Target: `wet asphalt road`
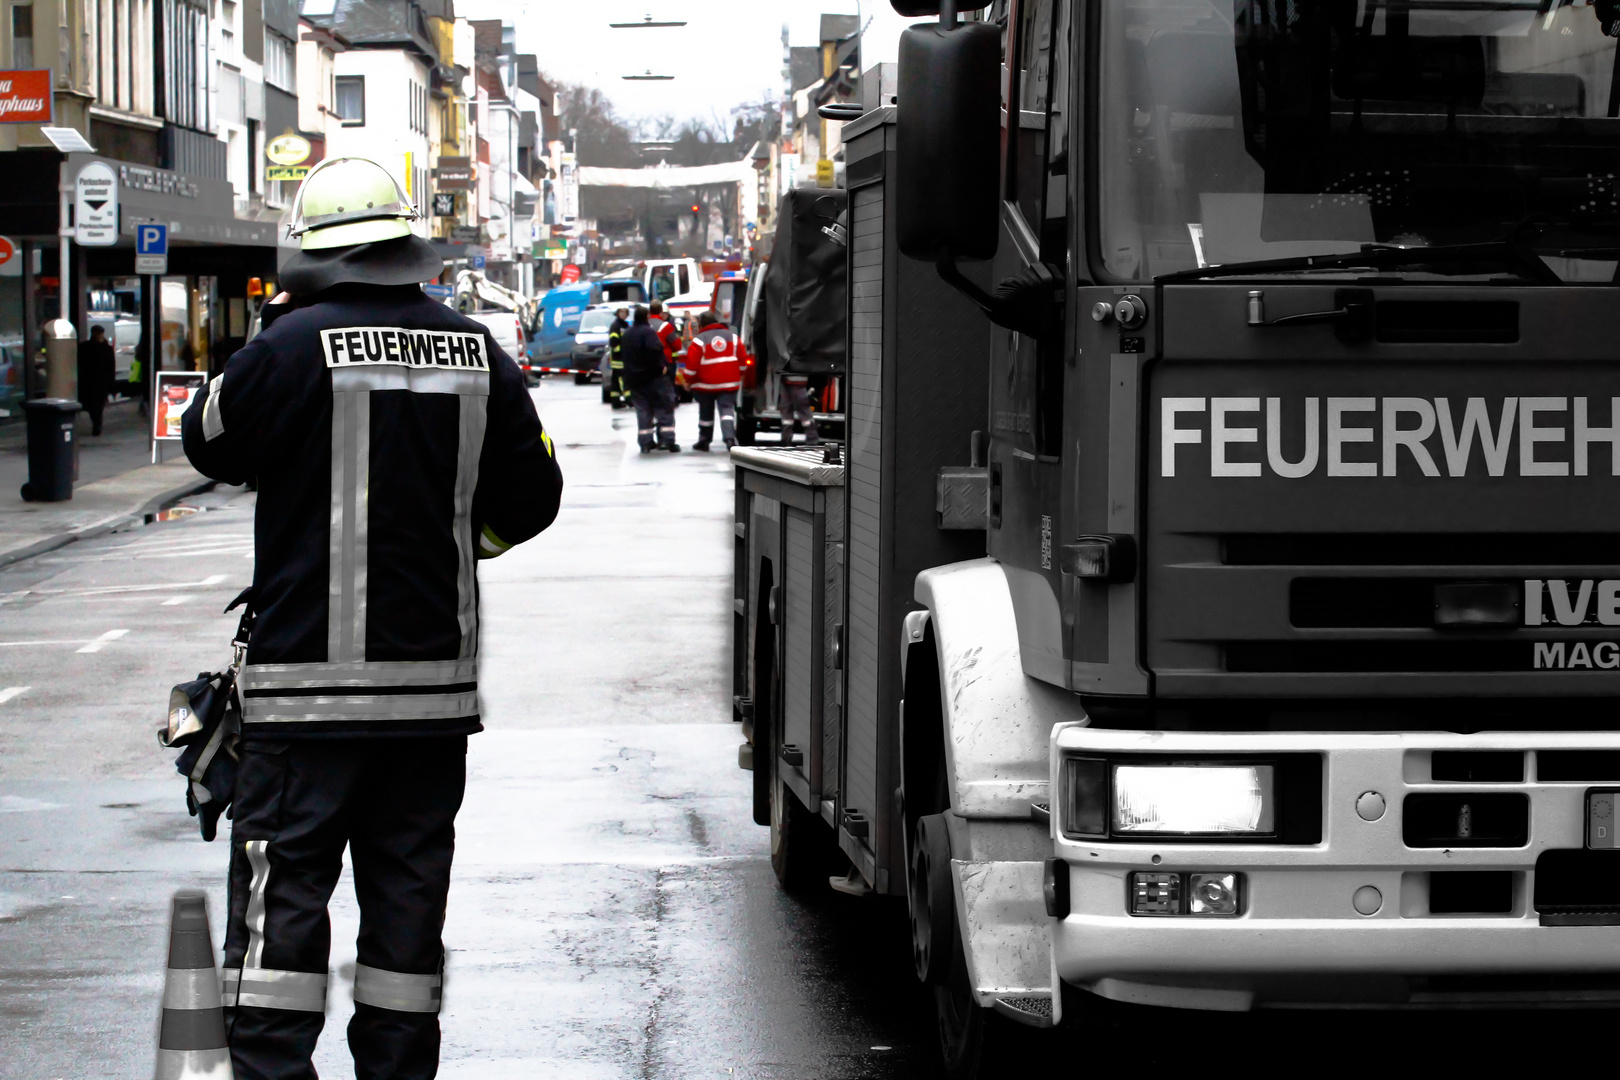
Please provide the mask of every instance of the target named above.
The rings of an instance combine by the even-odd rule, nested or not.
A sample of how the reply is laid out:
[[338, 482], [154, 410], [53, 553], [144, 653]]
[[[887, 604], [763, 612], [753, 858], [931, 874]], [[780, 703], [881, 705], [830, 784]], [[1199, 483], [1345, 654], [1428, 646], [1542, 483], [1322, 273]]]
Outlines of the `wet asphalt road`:
[[[908, 1080], [936, 1075], [931, 1006], [911, 977], [902, 905], [827, 893], [802, 900], [781, 895], [769, 870], [767, 833], [750, 822], [748, 776], [735, 768], [739, 732], [729, 719], [730, 467], [720, 455], [637, 456], [630, 419], [600, 406], [596, 389], [549, 381], [535, 394], [570, 483], [559, 523], [540, 538], [483, 567], [485, 732], [471, 740], [469, 793], [458, 824], [457, 869], [445, 934], [450, 953], [442, 1076], [458, 1079], [764, 1077], [770, 1080]], [[161, 988], [167, 898], [178, 888], [208, 889], [219, 940], [226, 845], [202, 843], [183, 808], [181, 784], [153, 738], [171, 683], [225, 663], [234, 619], [219, 612], [251, 576], [252, 494], [226, 487], [189, 501], [199, 512], [68, 547], [0, 572], [0, 1080], [150, 1077]], [[1008, 1075], [1082, 1075], [1150, 1067], [1212, 1075], [1276, 1070], [1336, 1073], [1338, 1063], [1498, 1074], [1522, 1051], [1555, 1069], [1607, 1051], [1613, 1014], [1274, 1014], [1237, 1017], [1120, 1011], [1005, 1060]], [[333, 993], [317, 1062], [323, 1077], [353, 1076], [343, 1041], [357, 916], [347, 878], [334, 896]], [[695, 437], [693, 409], [681, 409], [682, 443]]]
[[[487, 731], [471, 740], [469, 793], [458, 823], [457, 869], [445, 935], [449, 948], [444, 1077], [906, 1077], [931, 1075], [930, 1017], [908, 983], [902, 913], [893, 905], [831, 894], [803, 903], [780, 895], [769, 870], [767, 834], [750, 821], [748, 776], [735, 768], [739, 731], [730, 721], [727, 638], [731, 534], [731, 469], [721, 454], [639, 457], [630, 418], [601, 407], [595, 390], [550, 381], [535, 394], [569, 479], [564, 511], [552, 531], [481, 568], [485, 653], [482, 682]], [[187, 502], [199, 512], [68, 547], [0, 572], [0, 957], [0, 1078], [149, 1077], [164, 960], [166, 899], [179, 887], [208, 889], [219, 939], [225, 843], [203, 844], [183, 808], [181, 783], [153, 737], [172, 683], [226, 663], [234, 619], [220, 610], [251, 579], [252, 494], [225, 487]], [[347, 879], [334, 896], [333, 998], [317, 1061], [323, 1076], [353, 1075], [343, 1038], [357, 914]], [[695, 437], [693, 410], [681, 409], [683, 443]]]

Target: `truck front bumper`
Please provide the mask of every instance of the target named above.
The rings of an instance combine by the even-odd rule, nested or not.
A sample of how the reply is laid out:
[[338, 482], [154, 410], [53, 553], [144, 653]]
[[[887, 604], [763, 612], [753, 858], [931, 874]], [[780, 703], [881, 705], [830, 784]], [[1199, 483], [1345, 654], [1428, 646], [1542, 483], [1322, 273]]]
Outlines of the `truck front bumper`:
[[[1587, 791], [1603, 782], [1538, 780], [1538, 750], [1620, 750], [1620, 735], [1608, 733], [1340, 734], [1126, 732], [1063, 724], [1053, 730], [1052, 830], [1058, 863], [1052, 871], [1068, 877], [1069, 911], [1054, 922], [1053, 955], [1058, 978], [1115, 999], [1195, 1008], [1236, 1009], [1285, 1004], [1425, 1004], [1620, 1001], [1620, 933], [1614, 925], [1548, 925], [1536, 893], [1537, 860], [1547, 851], [1584, 851]], [[1159, 839], [1077, 839], [1065, 834], [1061, 762], [1071, 756], [1170, 755], [1184, 761], [1216, 753], [1258, 758], [1283, 753], [1319, 753], [1322, 757], [1322, 829], [1319, 843], [1293, 845]], [[1513, 847], [1409, 846], [1403, 828], [1408, 795], [1524, 795], [1528, 806], [1527, 841]], [[1236, 916], [1158, 916], [1130, 914], [1132, 873], [1227, 872], [1243, 874], [1240, 909]], [[1517, 782], [1436, 781], [1431, 766], [1436, 750], [1523, 752], [1523, 778]], [[1431, 903], [1433, 874], [1490, 871], [1489, 879], [1442, 878], [1442, 887], [1488, 879], [1495, 900], [1490, 913], [1458, 914], [1455, 901]], [[1371, 820], [1357, 808], [1365, 793], [1381, 795], [1384, 811]], [[1619, 850], [1580, 856], [1620, 858]]]

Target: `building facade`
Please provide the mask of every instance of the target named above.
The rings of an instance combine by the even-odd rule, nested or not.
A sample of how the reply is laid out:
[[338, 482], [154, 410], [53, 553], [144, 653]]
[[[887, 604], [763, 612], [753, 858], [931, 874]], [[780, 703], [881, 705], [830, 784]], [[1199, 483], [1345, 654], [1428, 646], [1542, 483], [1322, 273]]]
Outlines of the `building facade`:
[[[245, 338], [251, 310], [250, 280], [275, 278], [275, 228], [252, 203], [264, 109], [265, 3], [277, 0], [0, 0], [0, 61], [8, 65], [0, 83], [49, 87], [39, 115], [7, 110], [0, 125], [0, 310], [0, 410], [11, 416], [22, 398], [43, 393], [42, 326], [63, 316], [82, 334], [91, 318], [140, 324], [119, 354], [121, 376], [139, 354], [154, 368], [209, 369]], [[62, 195], [87, 166], [107, 167], [115, 177], [113, 226], [86, 245], [61, 235], [73, 225], [72, 201]], [[169, 239], [166, 274], [136, 274], [135, 232], [143, 224], [163, 224]]]

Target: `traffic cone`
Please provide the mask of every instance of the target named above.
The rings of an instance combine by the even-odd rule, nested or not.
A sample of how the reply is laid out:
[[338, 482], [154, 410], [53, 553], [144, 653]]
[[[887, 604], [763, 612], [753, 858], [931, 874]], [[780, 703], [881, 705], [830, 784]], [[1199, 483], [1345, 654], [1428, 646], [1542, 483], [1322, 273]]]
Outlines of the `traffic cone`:
[[197, 893], [178, 893], [172, 902], [170, 943], [155, 1075], [157, 1080], [234, 1080], [226, 1039], [219, 978], [215, 965], [205, 897]]

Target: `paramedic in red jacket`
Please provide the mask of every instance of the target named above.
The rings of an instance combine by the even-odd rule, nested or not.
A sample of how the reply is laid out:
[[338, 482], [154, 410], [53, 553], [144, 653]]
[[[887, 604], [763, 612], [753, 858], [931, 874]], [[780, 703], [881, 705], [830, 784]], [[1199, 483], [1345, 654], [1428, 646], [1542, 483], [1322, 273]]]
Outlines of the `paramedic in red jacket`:
[[729, 448], [735, 445], [735, 402], [741, 379], [737, 339], [732, 329], [711, 309], [699, 315], [699, 329], [688, 348], [683, 365], [687, 373], [687, 382], [699, 407], [700, 435], [693, 449], [707, 451], [712, 441], [715, 411], [720, 413], [724, 445]]
[[650, 306], [650, 323], [665, 351], [667, 357], [673, 364], [678, 358], [680, 332], [676, 328], [671, 317], [666, 314], [664, 306], [661, 301], [654, 300]]

